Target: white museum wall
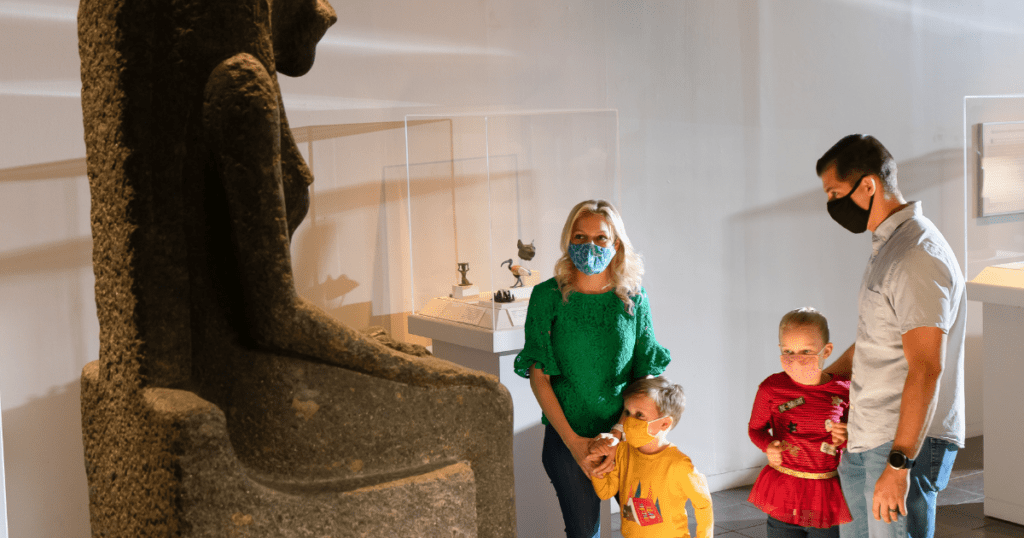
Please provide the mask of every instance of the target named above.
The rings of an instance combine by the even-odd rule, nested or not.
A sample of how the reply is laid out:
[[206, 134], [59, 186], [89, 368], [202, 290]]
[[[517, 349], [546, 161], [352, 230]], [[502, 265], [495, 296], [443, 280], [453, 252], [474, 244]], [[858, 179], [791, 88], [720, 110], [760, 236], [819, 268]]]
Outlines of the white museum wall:
[[[327, 34], [310, 75], [281, 81], [292, 126], [371, 124], [335, 150], [331, 163], [313, 162], [318, 179], [310, 215], [296, 236], [293, 252], [301, 292], [353, 326], [384, 324], [400, 334], [401, 302], [390, 293], [408, 273], [393, 210], [405, 160], [403, 133], [393, 125], [409, 113], [451, 113], [461, 110], [618, 109], [623, 214], [632, 240], [644, 256], [657, 336], [675, 357], [667, 374], [688, 390], [688, 410], [671, 437], [719, 489], [748, 481], [764, 459], [747, 439], [745, 425], [757, 383], [776, 369], [776, 320], [789, 308], [814, 304], [830, 318], [837, 349], [845, 348], [854, 338], [856, 292], [871, 240], [849, 234], [829, 220], [813, 165], [818, 156], [843, 135], [865, 131], [880, 137], [900, 162], [900, 182], [907, 197], [919, 200], [962, 258], [968, 223], [971, 241], [1020, 237], [1023, 222], [964, 223], [963, 96], [1014, 93], [1022, 88], [1024, 6], [1014, 0], [972, 2], [900, 0], [744, 0], [633, 2], [578, 0], [454, 0], [418, 3], [387, 1], [335, 3], [340, 20]], [[12, 537], [89, 536], [79, 408], [79, 374], [85, 363], [98, 357], [98, 330], [93, 301], [87, 186], [84, 174], [74, 1], [0, 0], [0, 389], [8, 523]], [[982, 363], [980, 308], [971, 302], [967, 381], [969, 435], [981, 434], [980, 371]], [[535, 498], [519, 515], [520, 531], [559, 526], [557, 508]], [[516, 410], [517, 449], [538, 430], [536, 406]], [[532, 398], [526, 381], [506, 383], [515, 398]]]

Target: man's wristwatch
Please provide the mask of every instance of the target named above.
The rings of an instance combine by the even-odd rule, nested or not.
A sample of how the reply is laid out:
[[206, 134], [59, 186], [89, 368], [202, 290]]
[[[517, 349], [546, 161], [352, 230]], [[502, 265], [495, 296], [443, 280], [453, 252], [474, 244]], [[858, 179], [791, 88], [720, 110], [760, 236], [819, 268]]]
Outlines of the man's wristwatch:
[[894, 449], [889, 454], [888, 459], [888, 463], [891, 468], [898, 470], [906, 469], [910, 467], [911, 461], [902, 451]]

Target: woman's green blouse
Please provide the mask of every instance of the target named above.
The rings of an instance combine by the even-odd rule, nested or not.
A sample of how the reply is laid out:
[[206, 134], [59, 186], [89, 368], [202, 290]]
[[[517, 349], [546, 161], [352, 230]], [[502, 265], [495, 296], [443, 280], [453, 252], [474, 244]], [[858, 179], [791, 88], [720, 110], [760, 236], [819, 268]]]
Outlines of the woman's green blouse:
[[[612, 292], [597, 294], [571, 293], [564, 303], [556, 281], [552, 278], [535, 286], [530, 299], [525, 329], [525, 345], [514, 361], [515, 372], [522, 377], [529, 377], [529, 367], [535, 364], [549, 375], [554, 392], [570, 425], [579, 436], [592, 437], [609, 430], [619, 419], [623, 406], [622, 391], [631, 381], [649, 375], [660, 376], [670, 361], [670, 353], [656, 341], [652, 327], [650, 308], [645, 290], [632, 298], [635, 304], [633, 315], [627, 312], [622, 300]], [[542, 417], [542, 423], [548, 424], [547, 417]]]

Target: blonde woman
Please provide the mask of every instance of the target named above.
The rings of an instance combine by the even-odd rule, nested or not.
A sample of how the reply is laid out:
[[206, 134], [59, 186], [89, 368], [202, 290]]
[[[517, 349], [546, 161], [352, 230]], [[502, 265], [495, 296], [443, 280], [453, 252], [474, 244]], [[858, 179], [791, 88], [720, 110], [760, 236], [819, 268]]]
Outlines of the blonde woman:
[[555, 277], [535, 286], [529, 304], [525, 345], [513, 364], [517, 374], [530, 379], [531, 387], [543, 411], [542, 421], [546, 428], [541, 461], [556, 491], [569, 538], [592, 538], [599, 533], [600, 503], [589, 478], [608, 471], [614, 464], [612, 457], [587, 457], [606, 445], [596, 439], [606, 431], [621, 439], [621, 431], [614, 431], [623, 409], [622, 389], [637, 378], [661, 375], [670, 360], [669, 352], [655, 341], [647, 295], [641, 285], [643, 264], [630, 243], [618, 211], [607, 201], [589, 200], [577, 204], [570, 213], [561, 235], [562, 256], [555, 266]]

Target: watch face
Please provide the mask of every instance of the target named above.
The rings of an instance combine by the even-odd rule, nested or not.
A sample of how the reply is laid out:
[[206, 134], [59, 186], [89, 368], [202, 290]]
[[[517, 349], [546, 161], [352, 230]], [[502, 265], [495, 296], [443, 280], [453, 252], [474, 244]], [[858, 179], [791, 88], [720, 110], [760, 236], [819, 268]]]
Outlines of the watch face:
[[902, 453], [898, 451], [892, 451], [889, 456], [889, 464], [893, 467], [897, 469], [901, 469], [906, 468], [907, 464], [907, 457]]

